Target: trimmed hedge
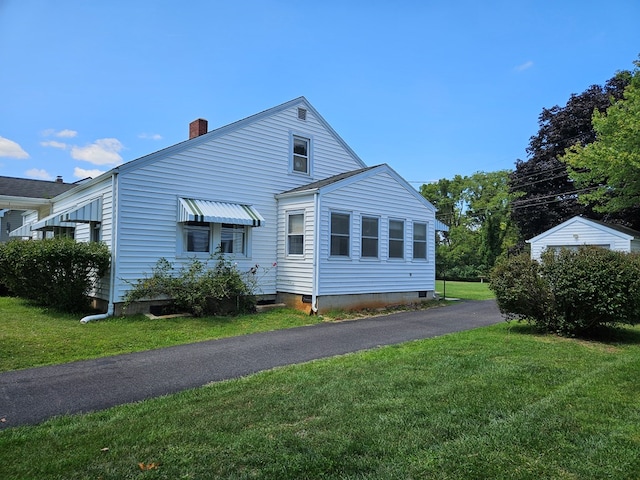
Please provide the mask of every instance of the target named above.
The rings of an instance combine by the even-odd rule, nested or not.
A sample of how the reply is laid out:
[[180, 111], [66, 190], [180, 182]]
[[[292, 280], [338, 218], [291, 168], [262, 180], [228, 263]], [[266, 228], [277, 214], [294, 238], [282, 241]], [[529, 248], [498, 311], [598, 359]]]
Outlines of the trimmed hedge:
[[490, 288], [494, 291], [500, 311], [510, 319], [520, 319], [530, 322], [547, 331], [573, 335], [589, 333], [601, 326], [632, 325], [640, 323], [640, 255], [617, 252], [595, 247], [581, 247], [577, 251], [563, 250], [558, 253], [550, 251], [544, 252], [540, 265], [525, 254], [509, 258], [499, 263], [492, 272]]
[[95, 287], [98, 280], [106, 274], [110, 263], [110, 255], [107, 245], [100, 243], [81, 243], [65, 237], [33, 241], [14, 240], [0, 245], [0, 281], [14, 294], [20, 297], [35, 301], [37, 304], [67, 312], [77, 312], [86, 311], [90, 303], [89, 295]]

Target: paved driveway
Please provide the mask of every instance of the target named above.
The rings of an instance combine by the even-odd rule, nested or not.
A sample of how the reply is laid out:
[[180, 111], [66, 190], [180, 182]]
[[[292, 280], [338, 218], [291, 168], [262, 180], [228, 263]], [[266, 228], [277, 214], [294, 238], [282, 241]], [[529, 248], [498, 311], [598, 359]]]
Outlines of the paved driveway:
[[0, 428], [38, 423], [57, 415], [94, 411], [172, 393], [218, 381], [234, 378], [277, 367], [388, 345], [432, 337], [493, 324], [503, 321], [494, 301], [467, 301], [445, 307], [406, 312], [345, 322], [316, 324], [311, 326], [248, 335], [59, 365], [0, 373]]

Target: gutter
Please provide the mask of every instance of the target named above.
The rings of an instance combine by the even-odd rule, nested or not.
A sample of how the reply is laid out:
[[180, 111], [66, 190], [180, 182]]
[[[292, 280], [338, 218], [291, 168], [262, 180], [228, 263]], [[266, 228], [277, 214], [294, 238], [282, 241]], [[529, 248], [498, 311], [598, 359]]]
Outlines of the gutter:
[[85, 324], [91, 321], [102, 320], [113, 316], [115, 308], [114, 301], [115, 278], [116, 264], [117, 240], [117, 227], [118, 223], [117, 218], [118, 206], [117, 183], [116, 179], [118, 172], [117, 168], [112, 171], [112, 220], [111, 235], [112, 239], [111, 252], [111, 261], [109, 285], [109, 295], [107, 312], [102, 314], [98, 314], [86, 316], [81, 319], [80, 323]]

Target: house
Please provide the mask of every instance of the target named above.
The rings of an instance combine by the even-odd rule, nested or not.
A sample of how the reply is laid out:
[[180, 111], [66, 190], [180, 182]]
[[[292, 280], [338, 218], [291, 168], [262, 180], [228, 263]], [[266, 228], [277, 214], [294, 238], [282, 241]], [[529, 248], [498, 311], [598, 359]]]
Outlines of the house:
[[617, 251], [628, 252], [640, 252], [640, 232], [621, 226], [588, 219], [580, 216], [576, 216], [526, 241], [531, 245], [531, 259], [539, 260], [543, 251], [548, 249], [559, 250], [563, 248], [576, 249], [580, 246], [588, 245], [601, 247]]
[[[150, 274], [160, 257], [182, 266], [194, 258], [207, 259], [219, 245], [242, 272], [258, 265], [263, 266], [257, 292], [262, 300], [280, 302], [317, 313], [335, 308], [356, 308], [415, 302], [433, 298], [435, 287], [435, 208], [387, 164], [368, 167], [303, 96], [210, 132], [206, 120], [198, 119], [190, 124], [188, 140], [124, 164], [53, 198], [52, 212], [35, 220], [29, 226], [33, 231], [54, 230], [60, 234], [72, 234], [77, 241], [104, 241], [112, 251], [112, 271], [95, 292], [96, 302], [110, 314], [122, 312], [122, 298], [133, 282]], [[141, 311], [150, 305], [140, 305]]]
[[[0, 176], [0, 242], [7, 242], [10, 232], [16, 231], [15, 237], [22, 232], [17, 230], [25, 223], [24, 217], [31, 217], [31, 220], [27, 219], [27, 223], [40, 215], [44, 216], [51, 213], [52, 198], [74, 187], [79, 183], [65, 183], [60, 176], [54, 181], [39, 180]], [[31, 237], [31, 231], [29, 228], [24, 230], [26, 236]]]

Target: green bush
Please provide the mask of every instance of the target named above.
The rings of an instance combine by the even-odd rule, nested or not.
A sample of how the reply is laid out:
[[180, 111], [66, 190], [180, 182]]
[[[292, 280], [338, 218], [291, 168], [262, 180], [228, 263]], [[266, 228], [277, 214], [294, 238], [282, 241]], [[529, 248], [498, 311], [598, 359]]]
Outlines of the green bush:
[[591, 332], [600, 326], [614, 326], [620, 324], [634, 325], [640, 321], [640, 256], [636, 254], [627, 254], [594, 247], [582, 247], [576, 251], [564, 250], [558, 253], [550, 251], [543, 254], [540, 264], [523, 255], [512, 257], [498, 264], [491, 273], [491, 289], [495, 292], [499, 309], [510, 319], [516, 318], [528, 321], [547, 331], [553, 331], [565, 334], [583, 334]]
[[[208, 262], [193, 258], [188, 265], [177, 271], [169, 261], [163, 258], [159, 260], [153, 269], [151, 276], [138, 280], [124, 296], [125, 309], [134, 301], [164, 298], [171, 299], [178, 310], [198, 316], [207, 315], [224, 315], [239, 312], [250, 312], [255, 310], [256, 301], [254, 293], [255, 271], [245, 274], [241, 273], [219, 250]], [[210, 260], [214, 262], [213, 268], [208, 267]]]
[[78, 312], [87, 310], [90, 300], [88, 296], [96, 286], [96, 282], [108, 271], [110, 260], [110, 254], [107, 246], [101, 243], [81, 243], [65, 238], [55, 238], [36, 241], [25, 241], [15, 240], [0, 245], [0, 280], [13, 294], [36, 302], [41, 305], [67, 312]]

